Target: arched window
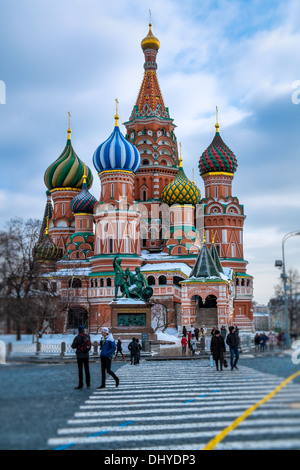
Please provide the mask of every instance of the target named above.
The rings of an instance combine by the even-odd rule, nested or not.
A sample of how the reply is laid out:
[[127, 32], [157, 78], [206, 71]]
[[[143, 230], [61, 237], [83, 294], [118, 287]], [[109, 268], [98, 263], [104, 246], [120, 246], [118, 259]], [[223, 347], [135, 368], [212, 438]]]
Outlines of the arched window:
[[166, 276], [162, 275], [160, 276], [159, 277], [159, 285], [166, 285], [167, 283], [167, 281]]
[[109, 278], [107, 278], [107, 282], [106, 283], [107, 287], [111, 287], [111, 279]]
[[69, 287], [72, 288], [81, 288], [82, 284], [80, 279], [76, 278], [72, 279], [70, 279], [69, 282]]
[[155, 277], [153, 276], [148, 276], [147, 281], [149, 286], [154, 285], [155, 285]]
[[100, 287], [103, 287], [104, 286], [104, 282], [103, 279], [100, 279]]

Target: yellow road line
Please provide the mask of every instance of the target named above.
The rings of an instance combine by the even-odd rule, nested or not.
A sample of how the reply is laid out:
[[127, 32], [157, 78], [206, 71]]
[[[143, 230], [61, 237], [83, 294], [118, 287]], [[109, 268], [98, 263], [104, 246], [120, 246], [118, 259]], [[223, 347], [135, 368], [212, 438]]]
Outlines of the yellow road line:
[[282, 389], [287, 383], [291, 381], [300, 375], [300, 370], [289, 377], [285, 380], [269, 394], [261, 400], [254, 405], [248, 409], [231, 424], [220, 432], [220, 433], [211, 440], [208, 443], [202, 450], [212, 450], [220, 442], [234, 429], [244, 420], [255, 410], [270, 399]]

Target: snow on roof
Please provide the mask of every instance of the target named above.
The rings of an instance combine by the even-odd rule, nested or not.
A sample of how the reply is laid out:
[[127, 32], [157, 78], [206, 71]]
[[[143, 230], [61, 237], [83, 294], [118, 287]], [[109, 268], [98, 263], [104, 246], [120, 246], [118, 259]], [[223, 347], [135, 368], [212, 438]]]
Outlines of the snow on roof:
[[185, 263], [172, 263], [164, 262], [166, 263], [161, 263], [149, 264], [149, 263], [141, 267], [140, 269], [142, 272], [157, 271], [180, 271], [188, 277], [191, 271], [191, 267], [190, 267]]

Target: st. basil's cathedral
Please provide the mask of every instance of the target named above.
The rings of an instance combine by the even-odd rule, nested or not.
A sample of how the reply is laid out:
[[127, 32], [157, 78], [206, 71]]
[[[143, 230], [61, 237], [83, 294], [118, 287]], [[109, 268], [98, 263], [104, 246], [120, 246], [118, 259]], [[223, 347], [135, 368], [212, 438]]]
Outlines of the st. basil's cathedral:
[[244, 258], [243, 243], [244, 207], [232, 193], [232, 181], [237, 168], [237, 158], [222, 139], [216, 118], [215, 134], [210, 144], [200, 157], [196, 155], [199, 171], [204, 183], [204, 197], [194, 181], [189, 180], [185, 174], [181, 146], [177, 141], [174, 122], [164, 102], [157, 76], [157, 56], [160, 46], [159, 40], [153, 35], [150, 22], [148, 35], [140, 42], [145, 59], [143, 80], [129, 120], [124, 123], [126, 131], [125, 135], [120, 131], [117, 99], [115, 121], [111, 135], [95, 149], [92, 161], [100, 179], [101, 191], [99, 200], [91, 194], [93, 179], [91, 170], [77, 155], [72, 145], [70, 119], [66, 145], [62, 153], [45, 171], [44, 179], [47, 190], [47, 199], [37, 253], [47, 267], [45, 280], [69, 301], [64, 320], [52, 328], [61, 332], [73, 331], [79, 324], [85, 324], [90, 332], [97, 332], [101, 326], [112, 326], [111, 305], [115, 302], [126, 302], [116, 287], [113, 264], [116, 256], [121, 259], [123, 271], [133, 272], [138, 268], [153, 291], [150, 301], [153, 322], [161, 316], [165, 325], [181, 330], [193, 326], [209, 328], [236, 325], [243, 331], [253, 331], [253, 277], [246, 272], [247, 262]]

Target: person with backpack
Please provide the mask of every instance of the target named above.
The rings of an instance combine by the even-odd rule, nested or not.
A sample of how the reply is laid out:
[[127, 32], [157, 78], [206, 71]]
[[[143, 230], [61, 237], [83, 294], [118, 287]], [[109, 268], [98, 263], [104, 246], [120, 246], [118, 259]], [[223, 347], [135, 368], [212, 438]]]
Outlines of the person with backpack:
[[74, 389], [83, 389], [83, 367], [85, 371], [85, 376], [86, 384], [87, 388], [90, 388], [90, 381], [89, 358], [89, 352], [91, 348], [91, 343], [90, 336], [84, 332], [85, 328], [82, 325], [78, 327], [78, 335], [74, 339], [71, 346], [74, 349], [76, 349], [76, 355], [78, 367], [78, 375], [79, 379], [78, 386]]
[[116, 349], [116, 345], [113, 337], [108, 328], [103, 327], [101, 331], [102, 334], [102, 338], [100, 342], [100, 346], [101, 374], [101, 379], [102, 379], [100, 387], [97, 387], [97, 389], [101, 389], [105, 388], [106, 378], [106, 372], [114, 378], [117, 388], [119, 384], [119, 379], [113, 371], [111, 371], [111, 365], [112, 359]]

